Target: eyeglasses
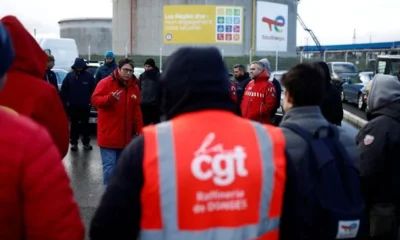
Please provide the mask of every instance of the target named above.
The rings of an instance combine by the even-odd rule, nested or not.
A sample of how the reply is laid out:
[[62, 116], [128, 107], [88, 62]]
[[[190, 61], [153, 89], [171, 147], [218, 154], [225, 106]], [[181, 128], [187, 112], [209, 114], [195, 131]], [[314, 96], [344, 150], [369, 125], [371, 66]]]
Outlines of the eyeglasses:
[[129, 74], [131, 74], [135, 71], [133, 69], [123, 68], [122, 69], [123, 72]]

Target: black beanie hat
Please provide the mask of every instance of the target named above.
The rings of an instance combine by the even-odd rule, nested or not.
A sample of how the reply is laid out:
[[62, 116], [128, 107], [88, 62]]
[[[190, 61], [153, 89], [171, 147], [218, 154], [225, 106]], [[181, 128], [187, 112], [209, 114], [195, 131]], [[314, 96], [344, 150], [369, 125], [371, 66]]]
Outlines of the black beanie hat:
[[156, 67], [155, 60], [151, 58], [147, 59], [144, 64], [144, 65], [148, 65], [154, 68]]
[[184, 47], [179, 49], [170, 56], [165, 64], [165, 68], [161, 75], [160, 79], [163, 89], [164, 110], [167, 115], [175, 115], [189, 104], [193, 104], [193, 101], [199, 101], [206, 100], [211, 98], [216, 99], [230, 99], [230, 91], [229, 74], [220, 52], [216, 47]]

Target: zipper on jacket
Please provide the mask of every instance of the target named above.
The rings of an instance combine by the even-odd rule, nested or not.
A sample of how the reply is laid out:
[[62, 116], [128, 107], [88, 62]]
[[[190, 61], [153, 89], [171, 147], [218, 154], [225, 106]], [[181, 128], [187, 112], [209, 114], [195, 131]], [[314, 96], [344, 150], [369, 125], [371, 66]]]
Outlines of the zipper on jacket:
[[128, 93], [126, 85], [125, 87], [125, 110], [124, 125], [124, 144], [126, 147], [127, 141], [126, 142], [127, 138], [126, 140], [127, 131], [127, 118], [126, 120], [127, 116], [128, 105], [127, 102], [127, 95]]
[[252, 101], [253, 100], [251, 96], [250, 97], [249, 101], [247, 105], [245, 117], [248, 117], [248, 109], [250, 108]]

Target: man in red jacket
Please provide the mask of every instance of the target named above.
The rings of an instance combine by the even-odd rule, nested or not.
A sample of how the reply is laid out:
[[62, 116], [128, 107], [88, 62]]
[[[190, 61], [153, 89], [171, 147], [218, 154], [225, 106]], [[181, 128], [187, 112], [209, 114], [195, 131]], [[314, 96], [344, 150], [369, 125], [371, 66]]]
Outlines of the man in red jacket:
[[127, 58], [119, 60], [118, 68], [109, 76], [99, 82], [91, 98], [92, 105], [96, 107], [98, 111], [98, 118], [97, 131], [98, 145], [100, 146], [103, 168], [103, 182], [106, 187], [121, 152], [130, 142], [134, 136], [141, 133], [143, 125], [142, 115], [140, 107], [140, 92], [138, 84], [138, 80], [133, 74], [134, 68], [133, 61]]
[[[1, 205], [0, 218], [0, 239], [15, 240], [25, 239], [30, 240], [56, 239], [61, 240], [83, 240], [85, 234], [78, 207], [73, 198], [73, 193], [69, 184], [69, 180], [58, 151], [47, 131], [42, 127], [25, 117], [21, 116], [12, 110], [6, 111], [1, 107], [0, 112], [0, 188], [0, 201]], [[0, 54], [1, 58], [0, 67], [0, 91], [5, 83], [5, 73], [11, 65], [14, 59], [14, 55], [10, 39], [4, 25], [0, 22]]]
[[0, 105], [10, 108], [21, 114], [29, 117], [46, 128], [52, 137], [62, 157], [66, 155], [68, 151], [69, 141], [69, 122], [60, 98], [56, 89], [50, 84], [42, 80], [46, 71], [48, 56], [40, 47], [32, 36], [23, 26], [19, 20], [12, 16], [6, 16], [0, 20], [0, 23], [4, 24], [11, 36], [12, 42], [15, 52], [15, 60], [7, 74], [7, 82], [3, 90], [0, 95]]
[[260, 62], [253, 62], [250, 67], [250, 75], [252, 79], [246, 87], [242, 102], [241, 103], [241, 108], [242, 116], [249, 119], [262, 123], [271, 124], [271, 114], [275, 107], [276, 95], [275, 88], [272, 82], [269, 81], [270, 76], [264, 68], [264, 65]]

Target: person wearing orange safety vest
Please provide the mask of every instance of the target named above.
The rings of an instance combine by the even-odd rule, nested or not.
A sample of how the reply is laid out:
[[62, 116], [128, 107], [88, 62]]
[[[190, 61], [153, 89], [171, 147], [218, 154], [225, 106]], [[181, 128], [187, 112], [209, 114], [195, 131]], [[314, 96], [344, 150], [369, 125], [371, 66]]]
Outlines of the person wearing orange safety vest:
[[248, 120], [235, 115], [235, 105], [230, 96], [230, 88], [227, 69], [218, 48], [200, 48], [184, 47], [170, 55], [160, 79], [163, 89], [163, 109], [168, 121], [143, 128], [143, 134], [134, 139], [123, 152], [106, 191], [91, 223], [90, 236], [91, 240], [106, 239], [172, 240], [262, 240], [295, 239], [296, 217], [296, 195], [295, 170], [291, 161], [286, 157], [284, 136], [280, 129]]

